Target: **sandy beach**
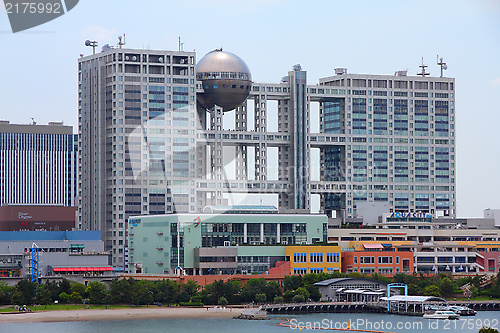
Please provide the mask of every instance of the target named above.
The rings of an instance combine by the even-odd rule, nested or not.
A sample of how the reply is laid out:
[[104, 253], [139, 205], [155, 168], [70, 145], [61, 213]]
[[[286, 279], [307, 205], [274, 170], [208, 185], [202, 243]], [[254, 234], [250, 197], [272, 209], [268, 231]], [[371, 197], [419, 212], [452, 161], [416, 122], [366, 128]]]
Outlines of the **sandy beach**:
[[148, 308], [137, 308], [105, 309], [107, 310], [95, 309], [67, 310], [57, 311], [40, 311], [28, 313], [18, 313], [0, 314], [0, 324], [5, 323], [42, 322], [88, 321], [109, 320], [157, 319], [166, 318], [230, 318], [240, 315], [243, 309], [239, 308], [228, 308], [224, 309], [204, 308], [150, 307]]

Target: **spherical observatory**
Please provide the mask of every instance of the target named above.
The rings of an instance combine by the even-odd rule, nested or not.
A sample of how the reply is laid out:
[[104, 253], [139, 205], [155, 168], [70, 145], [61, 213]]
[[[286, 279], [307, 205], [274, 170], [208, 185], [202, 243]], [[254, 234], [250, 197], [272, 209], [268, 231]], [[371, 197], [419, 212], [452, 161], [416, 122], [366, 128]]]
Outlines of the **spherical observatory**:
[[208, 53], [200, 60], [196, 66], [196, 73], [197, 80], [202, 81], [204, 93], [198, 94], [198, 102], [207, 109], [211, 108], [215, 105], [222, 107], [224, 111], [229, 111], [234, 109], [243, 103], [249, 94], [251, 89], [252, 81], [250, 70], [244, 61], [236, 55], [221, 49], [217, 49]]

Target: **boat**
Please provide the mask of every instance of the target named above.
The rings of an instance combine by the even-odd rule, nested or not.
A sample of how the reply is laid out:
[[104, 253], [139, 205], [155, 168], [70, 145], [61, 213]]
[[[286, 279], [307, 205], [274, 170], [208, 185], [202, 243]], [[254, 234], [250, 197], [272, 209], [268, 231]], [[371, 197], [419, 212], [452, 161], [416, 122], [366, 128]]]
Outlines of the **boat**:
[[450, 306], [445, 309], [448, 310], [452, 311], [461, 316], [474, 316], [478, 313], [476, 311], [467, 307], [461, 306]]
[[460, 315], [450, 310], [436, 310], [436, 311], [424, 313], [423, 318], [430, 319], [459, 319]]

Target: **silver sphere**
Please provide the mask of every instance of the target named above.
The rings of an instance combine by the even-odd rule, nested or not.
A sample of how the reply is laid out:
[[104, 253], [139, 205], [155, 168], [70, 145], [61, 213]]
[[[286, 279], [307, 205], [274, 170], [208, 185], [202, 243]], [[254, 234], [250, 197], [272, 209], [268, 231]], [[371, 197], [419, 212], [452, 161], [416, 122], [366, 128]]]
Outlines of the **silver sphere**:
[[241, 58], [234, 54], [217, 49], [208, 53], [200, 60], [196, 66], [196, 76], [197, 80], [202, 81], [204, 93], [197, 94], [199, 103], [205, 108], [209, 109], [215, 105], [222, 107], [224, 111], [230, 111], [241, 105], [249, 95], [252, 83], [251, 73], [247, 65]]

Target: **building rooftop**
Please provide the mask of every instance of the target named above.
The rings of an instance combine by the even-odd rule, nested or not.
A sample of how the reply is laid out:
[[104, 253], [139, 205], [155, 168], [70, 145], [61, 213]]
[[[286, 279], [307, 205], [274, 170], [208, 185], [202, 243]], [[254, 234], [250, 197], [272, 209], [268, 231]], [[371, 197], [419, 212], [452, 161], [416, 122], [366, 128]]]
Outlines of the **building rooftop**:
[[384, 285], [388, 285], [385, 282], [377, 280], [362, 278], [334, 278], [332, 279], [324, 280], [316, 283], [313, 285], [318, 286], [329, 286], [329, 285], [341, 282], [343, 282], [351, 280], [361, 280], [373, 283], [376, 283], [374, 282]]
[[262, 214], [263, 213], [267, 213], [278, 214], [278, 210], [275, 206], [255, 205], [233, 205], [231, 206], [206, 206], [203, 210], [204, 213], [209, 213], [214, 214], [212, 213], [227, 214], [239, 214], [258, 213]]
[[78, 241], [82, 240], [93, 241], [101, 241], [101, 231], [78, 231], [4, 231], [0, 232], [0, 241], [61, 241], [65, 240], [70, 241]]

